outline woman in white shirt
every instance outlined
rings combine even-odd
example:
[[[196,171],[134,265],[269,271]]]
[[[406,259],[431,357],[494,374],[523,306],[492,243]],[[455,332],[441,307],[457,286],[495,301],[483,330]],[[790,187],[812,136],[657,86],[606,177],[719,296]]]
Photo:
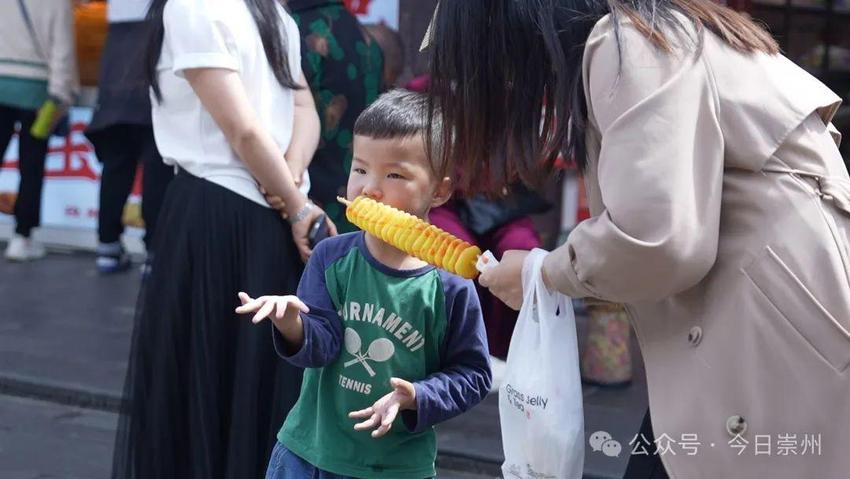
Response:
[[[152,117],[157,146],[166,163],[174,166],[178,173],[169,186],[159,218],[151,276],[142,293],[126,383],[128,402],[117,439],[113,476],[132,478],[221,478],[246,479],[262,477],[280,424],[298,395],[301,372],[276,359],[267,331],[258,330],[235,316],[237,290],[254,294],[295,291],[302,267],[300,259],[310,255],[307,236],[310,223],[323,213],[298,190],[295,180],[303,171],[292,171],[288,164],[307,165],[319,141],[319,119],[301,71],[299,35],[296,25],[277,0],[154,0],[150,9],[154,22],[148,64],[152,98]],[[260,184],[268,193],[284,199],[283,216],[289,219],[292,231],[260,193]]]

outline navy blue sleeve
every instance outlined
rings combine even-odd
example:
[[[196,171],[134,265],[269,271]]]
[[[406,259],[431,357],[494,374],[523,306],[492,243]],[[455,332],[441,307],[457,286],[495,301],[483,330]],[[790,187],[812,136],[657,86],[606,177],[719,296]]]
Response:
[[[304,341],[299,351],[291,355],[285,340],[279,331],[272,325],[274,344],[278,355],[297,367],[306,368],[317,368],[325,366],[335,360],[340,352],[343,335],[342,321],[329,294],[325,280],[325,271],[329,264],[331,245],[340,245],[340,241],[329,238],[319,243],[308,261],[297,290],[297,297],[309,307],[310,312],[300,314],[303,323]]]
[[[441,370],[414,384],[416,395],[417,411],[403,411],[402,418],[407,429],[414,433],[420,432],[470,409],[484,399],[489,392],[492,381],[487,340],[478,296],[472,281],[441,272],[445,290],[448,325],[441,360]]]

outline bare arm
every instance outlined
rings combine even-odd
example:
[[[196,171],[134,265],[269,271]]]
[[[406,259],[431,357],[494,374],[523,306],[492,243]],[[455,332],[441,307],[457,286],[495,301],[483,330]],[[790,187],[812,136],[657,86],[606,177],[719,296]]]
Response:
[[[270,193],[283,199],[287,215],[291,218],[304,208],[308,200],[297,188],[291,171],[280,149],[265,126],[261,124],[250,103],[243,84],[237,72],[231,70],[218,68],[197,68],[184,70],[184,74],[203,105],[223,132],[229,143],[257,180]],[[307,238],[309,226],[314,218],[323,213],[320,209],[314,207],[311,211],[292,227],[293,238],[304,261],[311,252]]]
[[[284,199],[287,205],[287,212],[292,216],[305,205],[306,199],[296,188],[291,172],[283,159],[282,153],[265,126],[261,124],[252,108],[238,73],[231,70],[214,68],[185,69],[185,76],[207,110],[221,129],[233,149],[247,166],[255,178],[270,192]]]
[[[294,108],[295,114],[292,139],[286,154],[286,159],[295,178],[296,183],[300,184],[301,176],[308,167],[318,146],[321,126],[315,103],[311,92],[302,73],[297,83],[303,88],[294,92]]]

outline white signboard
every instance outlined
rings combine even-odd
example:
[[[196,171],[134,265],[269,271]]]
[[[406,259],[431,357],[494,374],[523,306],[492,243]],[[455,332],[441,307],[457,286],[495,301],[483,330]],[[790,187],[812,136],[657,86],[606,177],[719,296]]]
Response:
[[[45,167],[45,179],[42,197],[41,222],[42,226],[75,229],[96,230],[98,214],[100,177],[102,166],[95,156],[92,146],[86,139],[83,133],[92,116],[92,109],[79,107],[70,109],[70,134],[66,137],[51,136]],[[18,187],[19,180],[18,167],[18,139],[15,135],[4,155],[3,167],[0,171],[0,196],[3,200],[0,205],[7,212],[14,200]],[[140,187],[138,177],[130,199],[130,203],[139,203]],[[0,222],[14,222],[14,217],[0,213]]]
[[[140,21],[144,20],[150,5],[150,0],[109,0],[107,9],[108,21],[115,23],[119,22]]]

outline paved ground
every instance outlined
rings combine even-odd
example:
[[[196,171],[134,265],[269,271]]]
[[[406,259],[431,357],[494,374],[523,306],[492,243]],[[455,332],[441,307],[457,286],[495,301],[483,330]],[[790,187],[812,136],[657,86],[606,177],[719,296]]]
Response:
[[[117,419],[115,414],[8,396],[0,396],[0,475],[5,479],[104,479],[108,478],[112,451],[112,446]]]
[[[23,398],[0,396],[0,478],[9,479],[108,479],[110,471],[110,462],[117,418],[116,414]],[[447,479],[484,479],[492,476],[449,470],[440,470],[440,477]]]
[[[123,381],[135,302],[140,278],[137,270],[118,276],[104,278],[96,274],[93,257],[85,254],[51,254],[47,260],[29,264],[13,264],[0,261],[0,354],[0,479],[67,478],[95,479],[108,476],[117,407]],[[441,477],[461,479],[497,477],[502,458],[496,394],[471,412],[441,426],[439,432]],[[614,390],[589,387],[584,389],[586,435],[604,429],[625,446],[637,430],[646,406],[646,394],[638,354],[634,383],[630,387]],[[586,447],[585,478],[617,478],[621,476],[628,456],[609,458]],[[584,322],[579,319],[580,338]]]

